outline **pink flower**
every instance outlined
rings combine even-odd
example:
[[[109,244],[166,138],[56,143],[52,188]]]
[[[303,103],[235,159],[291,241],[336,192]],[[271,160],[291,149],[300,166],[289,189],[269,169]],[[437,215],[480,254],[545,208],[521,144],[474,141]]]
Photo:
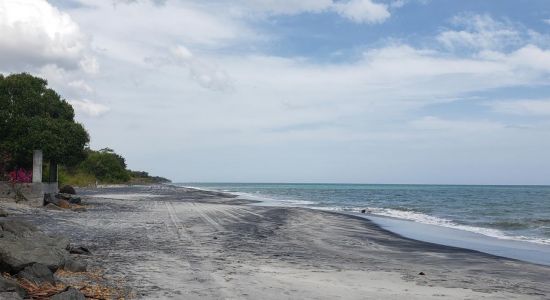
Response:
[[[28,183],[32,182],[32,171],[28,171],[24,169],[20,168],[10,172],[9,173],[10,182],[13,183]]]

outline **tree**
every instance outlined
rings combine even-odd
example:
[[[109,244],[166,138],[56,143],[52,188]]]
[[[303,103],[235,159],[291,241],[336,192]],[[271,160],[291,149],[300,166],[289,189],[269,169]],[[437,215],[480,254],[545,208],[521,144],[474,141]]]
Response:
[[[6,167],[30,167],[32,163],[32,151],[36,149],[43,150],[44,158],[50,161],[51,165],[55,166],[60,163],[70,166],[77,164],[86,158],[85,148],[89,141],[89,136],[83,126],[74,120],[74,111],[71,105],[53,90],[47,87],[47,81],[26,73],[5,76],[0,75],[0,157]]]
[[[130,178],[130,175],[126,169],[125,159],[121,156],[117,154],[111,149],[106,148],[98,151],[88,150],[87,158],[80,164],[80,168],[86,172],[93,175],[102,182],[117,183],[127,182]]]

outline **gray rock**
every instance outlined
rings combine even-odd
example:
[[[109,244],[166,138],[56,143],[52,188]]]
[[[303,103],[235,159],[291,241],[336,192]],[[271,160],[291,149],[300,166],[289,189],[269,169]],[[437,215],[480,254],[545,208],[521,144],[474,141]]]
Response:
[[[0,208],[0,217],[7,217],[9,214],[4,210]]]
[[[55,284],[54,276],[51,270],[46,266],[40,263],[36,263],[31,266],[27,266],[20,272],[16,275],[19,277],[27,280],[38,285],[45,283]]]
[[[69,244],[68,239],[57,237],[51,237],[39,231],[33,226],[24,222],[9,219],[0,221],[0,226],[3,230],[0,235],[0,272],[7,272],[16,273],[35,263],[43,264],[53,271],[64,265],[68,257],[68,253],[66,250]]]
[[[0,292],[0,300],[18,300],[23,299],[18,293],[14,292]]]
[[[66,200],[70,200],[73,195],[64,193],[59,193],[55,195],[55,198],[60,199]]]
[[[70,203],[73,204],[81,204],[81,202],[82,202],[80,197],[72,196],[69,200]]]
[[[0,276],[0,299],[19,299],[24,298],[27,296],[27,292],[15,282],[13,281]],[[9,298],[10,296],[14,296],[15,295],[20,298]]]
[[[66,249],[72,254],[85,255],[91,255],[91,254],[90,250],[85,247],[81,246],[70,246]]]
[[[59,204],[60,198],[54,197],[50,194],[45,194],[44,197],[44,205],[48,205],[46,204],[50,203],[58,206]]]
[[[71,272],[85,272],[87,268],[87,264],[84,262],[77,260],[71,259],[69,259],[65,262],[64,269]]]
[[[70,185],[66,185],[62,187],[59,191],[61,193],[63,193],[68,194],[75,195],[76,193],[75,189],[71,186]]]
[[[70,286],[67,290],[61,293],[57,294],[52,297],[51,296],[51,300],[85,300],[85,297],[83,293],[76,289]]]
[[[23,237],[37,231],[38,229],[33,225],[29,223],[17,220],[11,219],[8,219],[4,220],[0,220],[0,227],[4,231],[10,232],[16,236],[21,237]]]

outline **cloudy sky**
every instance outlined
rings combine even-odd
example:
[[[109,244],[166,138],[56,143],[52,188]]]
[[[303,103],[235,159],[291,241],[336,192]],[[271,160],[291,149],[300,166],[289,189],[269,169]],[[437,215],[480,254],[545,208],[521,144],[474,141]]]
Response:
[[[130,167],[171,178],[175,181],[412,183],[499,184],[550,184],[550,6],[547,0],[299,0],[212,0],[0,0],[0,73],[27,72],[42,76],[76,108],[78,120],[90,131],[92,148],[110,147],[125,156]]]

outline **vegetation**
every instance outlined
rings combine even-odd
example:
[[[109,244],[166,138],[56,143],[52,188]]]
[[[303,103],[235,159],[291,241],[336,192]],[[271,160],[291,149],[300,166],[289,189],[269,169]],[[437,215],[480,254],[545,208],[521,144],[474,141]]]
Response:
[[[5,76],[0,73],[0,180],[6,180],[14,178],[18,182],[25,182],[30,181],[28,173],[32,166],[33,150],[42,149],[45,161],[43,181],[49,181],[52,175],[59,174],[59,183],[81,186],[92,185],[98,183],[131,183],[140,184],[170,182],[166,178],[149,176],[147,172],[132,171],[127,169],[125,159],[111,149],[107,148],[95,151],[88,148],[89,136],[83,126],[74,120],[74,111],[71,105],[53,90],[47,87],[47,81],[26,73]]]
[[[105,148],[98,151],[88,149],[86,159],[78,165],[74,167],[63,167],[59,169],[59,181],[61,185],[89,186],[97,183],[108,184],[126,183],[137,184],[145,184],[171,182],[168,179],[160,177],[151,177],[147,172],[127,170],[124,158],[109,148]]]
[[[74,111],[71,105],[53,90],[47,87],[47,81],[25,73],[6,76],[0,75],[0,161],[1,175],[7,170],[14,170],[18,168],[29,168],[32,164],[32,151],[36,149],[43,149],[44,159],[54,163],[59,163],[69,166],[74,166],[86,158],[85,148],[89,141],[89,136],[83,126],[74,120]]]

